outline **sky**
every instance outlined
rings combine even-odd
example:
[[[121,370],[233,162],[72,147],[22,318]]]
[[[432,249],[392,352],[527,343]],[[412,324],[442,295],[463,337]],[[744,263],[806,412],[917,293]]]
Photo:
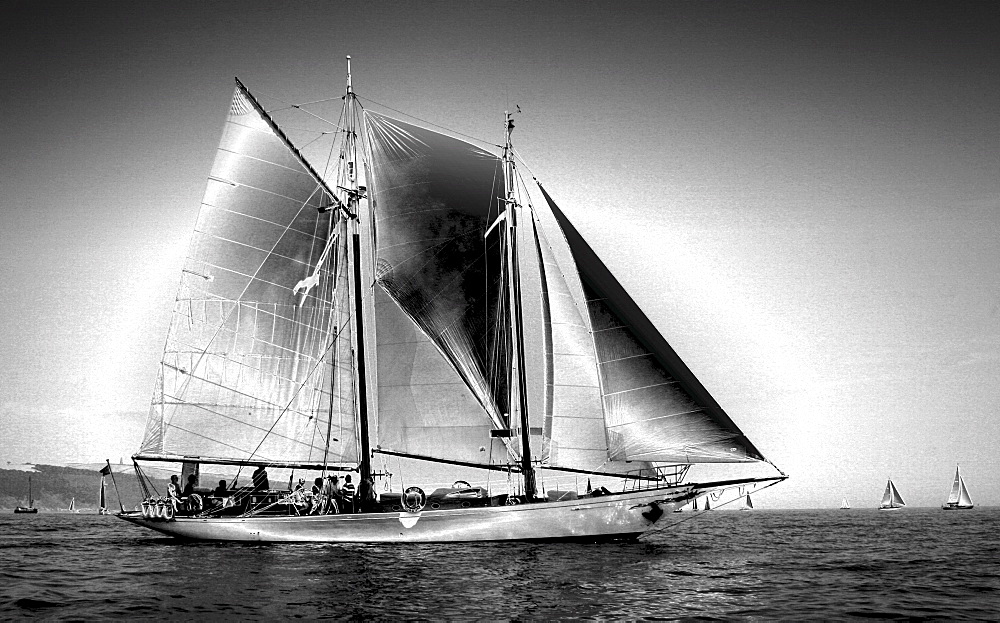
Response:
[[[0,344],[0,468],[5,462],[74,463],[125,459],[139,447],[181,267],[237,76],[264,100],[302,103],[341,96],[348,53],[358,95],[465,134],[500,142],[504,110],[520,106],[514,142],[530,168],[697,376],[758,448],[792,478],[754,500],[758,508],[831,507],[847,496],[855,506],[876,506],[889,476],[913,507],[943,503],[957,463],[977,504],[1000,505],[1000,391],[1000,49],[995,42],[1000,10],[994,3],[582,2],[269,3],[245,2],[100,3],[5,2],[0,61]]]

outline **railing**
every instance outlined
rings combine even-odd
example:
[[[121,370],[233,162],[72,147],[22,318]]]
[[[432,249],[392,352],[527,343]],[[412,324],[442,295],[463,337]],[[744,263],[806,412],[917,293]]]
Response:
[[[632,477],[625,480],[623,484],[623,491],[639,491],[680,484],[690,468],[690,464],[677,464],[651,467],[627,472]]]

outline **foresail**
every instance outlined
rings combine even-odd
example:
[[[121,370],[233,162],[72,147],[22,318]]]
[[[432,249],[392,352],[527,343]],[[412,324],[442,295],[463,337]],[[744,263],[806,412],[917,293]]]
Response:
[[[491,439],[490,432],[494,425],[475,396],[439,349],[380,287],[375,287],[375,301],[378,395],[378,415],[375,422],[375,437],[378,449],[416,456],[485,464],[492,458],[506,460],[506,451],[502,443]],[[488,453],[492,442],[495,448]]]
[[[545,329],[545,377],[544,436],[548,443],[548,465],[608,472],[608,447],[597,362],[587,313],[573,295],[570,286],[575,266],[565,267],[559,262],[556,245],[565,242],[561,235],[551,243],[536,220],[535,225],[537,251],[540,257],[543,322]]]
[[[545,199],[569,243],[583,284],[598,362],[610,458],[619,461],[655,461],[681,463],[736,462],[763,460],[762,456],[686,366],[561,211],[543,188]]]
[[[353,462],[358,460],[355,424],[348,304],[344,276],[347,269],[344,228],[335,211],[318,212],[332,202],[324,186],[241,85],[237,85],[183,270],[140,456],[149,455],[286,462],[320,462],[326,457],[329,434],[329,460]]]
[[[504,184],[498,158],[465,142],[403,122],[366,112],[376,248],[375,277],[379,299],[376,317],[379,377],[379,442],[425,446],[416,438],[450,428],[448,439],[462,439],[461,447],[444,448],[440,440],[437,451],[467,455],[490,446],[489,428],[506,426],[508,364],[502,342],[503,286],[499,237],[486,232],[497,217]]]
[[[960,493],[957,501],[959,506],[973,506],[973,502],[969,493],[965,485],[964,480],[960,476]]]
[[[891,506],[905,506],[905,502],[892,482],[890,480],[889,485],[890,490],[891,488]]]

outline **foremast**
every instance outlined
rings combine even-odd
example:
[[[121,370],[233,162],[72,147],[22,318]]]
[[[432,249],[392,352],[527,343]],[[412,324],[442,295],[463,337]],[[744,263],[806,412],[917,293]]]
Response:
[[[517,218],[520,207],[516,194],[515,166],[511,137],[514,126],[511,114],[505,111],[505,142],[502,157],[504,171],[506,194],[504,199],[505,237],[508,288],[511,313],[510,334],[511,364],[508,377],[509,405],[518,407],[521,443],[521,469],[525,491],[525,499],[529,502],[533,500],[537,489],[534,470],[531,459],[530,434],[526,378],[521,288],[517,240]]]

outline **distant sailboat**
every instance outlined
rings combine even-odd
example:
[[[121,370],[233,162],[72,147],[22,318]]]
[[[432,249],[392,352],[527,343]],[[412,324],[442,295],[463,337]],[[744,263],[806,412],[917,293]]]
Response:
[[[695,498],[692,503],[692,511],[697,511],[699,510],[698,505],[698,500],[699,499]]]
[[[33,503],[31,483],[31,477],[29,474],[28,481],[28,506],[19,506],[15,507],[14,512],[16,514],[25,514],[32,513],[30,514],[38,513],[38,509],[33,507]]]
[[[710,506],[709,498],[706,495],[705,500],[705,506],[704,510],[707,511],[708,511],[712,510]]]
[[[749,511],[754,509],[750,495],[748,493],[745,497],[744,505],[739,509],[742,511]]]
[[[851,507],[847,498],[845,497],[844,497],[841,504],[840,509],[843,510],[849,510]]]
[[[892,481],[889,479],[878,510],[897,510],[904,507],[905,503]]]
[[[69,505],[67,509],[63,509],[67,512],[74,513],[80,512],[76,509],[75,504],[75,497],[72,497]]]
[[[942,509],[947,510],[959,510],[972,509],[974,505],[960,473],[960,469],[957,465],[954,479],[951,490],[946,503],[942,505]]]

